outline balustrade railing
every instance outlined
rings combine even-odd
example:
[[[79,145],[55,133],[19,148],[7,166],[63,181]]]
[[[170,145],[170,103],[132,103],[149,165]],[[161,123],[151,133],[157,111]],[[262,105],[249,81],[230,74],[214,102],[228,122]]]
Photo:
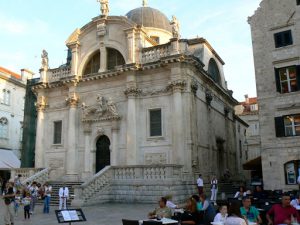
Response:
[[[108,166],[103,169],[89,180],[79,186],[75,186],[74,189],[75,198],[72,202],[73,205],[81,205],[87,202],[94,197],[98,195],[97,193],[101,193],[109,188],[112,182],[133,181],[140,181],[144,180],[146,184],[146,181],[171,180],[182,181],[182,166],[176,165],[143,165],[141,166]]]
[[[58,81],[63,78],[71,76],[71,67],[63,67],[61,68],[50,69],[49,72],[49,82],[53,82]]]
[[[37,183],[43,184],[47,181],[49,180],[49,171],[51,171],[47,168],[44,169],[39,171],[26,179],[25,178],[22,182],[22,184],[26,184],[27,182],[32,183],[34,181],[39,182]]]
[[[21,175],[21,180],[22,182],[28,178],[39,172],[44,169],[36,168],[14,168],[16,169],[11,169],[11,179],[14,180],[15,176]]]
[[[142,51],[142,55],[141,59],[142,63],[147,63],[157,61],[161,58],[170,55],[171,49],[170,51],[171,45],[169,44],[163,44],[165,45],[160,45],[152,47],[146,48],[145,47]]]

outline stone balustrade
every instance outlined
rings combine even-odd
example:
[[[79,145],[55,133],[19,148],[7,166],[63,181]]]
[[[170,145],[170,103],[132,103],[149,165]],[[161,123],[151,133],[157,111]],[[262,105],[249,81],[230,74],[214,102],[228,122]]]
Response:
[[[48,80],[51,84],[51,82],[55,82],[61,80],[63,78],[65,78],[71,76],[71,67],[63,67],[59,68],[51,69],[48,71]]]
[[[15,176],[21,175],[21,180],[22,182],[30,177],[43,170],[44,169],[36,168],[14,168],[16,169],[11,169],[11,180],[14,180]]]
[[[153,194],[153,189],[157,189],[153,196],[148,196],[147,201],[156,200],[156,196],[162,196],[170,191],[173,193],[176,190],[181,189],[172,185],[180,186],[183,181],[182,170],[182,166],[176,165],[142,165],[140,166],[108,166],[106,167],[89,180],[79,186],[75,186],[74,189],[75,198],[72,202],[72,206],[79,206],[92,204],[96,204],[100,202],[111,201],[133,201],[134,197],[134,188],[143,186],[143,191],[152,191]],[[175,188],[171,191],[170,187]],[[182,191],[185,187],[183,184]],[[138,194],[143,195],[143,192]],[[131,193],[131,197],[128,193]]]
[[[43,184],[47,181],[49,180],[49,174],[50,170],[47,168],[44,169],[39,171],[33,175],[22,181],[22,184],[26,184],[27,182],[32,183],[34,181],[39,182],[37,183]]]
[[[171,51],[171,47],[170,43],[167,43],[167,44],[155,46],[154,47],[144,48],[142,51],[141,62],[143,63],[147,63],[154,62],[159,60],[163,57],[170,55]]]

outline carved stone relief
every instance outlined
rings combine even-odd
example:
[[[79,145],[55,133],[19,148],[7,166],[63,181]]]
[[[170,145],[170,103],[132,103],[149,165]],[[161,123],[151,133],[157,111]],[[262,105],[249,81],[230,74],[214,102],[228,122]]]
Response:
[[[149,165],[166,164],[167,162],[167,158],[166,153],[146,153],[145,156],[145,164],[148,165]]]

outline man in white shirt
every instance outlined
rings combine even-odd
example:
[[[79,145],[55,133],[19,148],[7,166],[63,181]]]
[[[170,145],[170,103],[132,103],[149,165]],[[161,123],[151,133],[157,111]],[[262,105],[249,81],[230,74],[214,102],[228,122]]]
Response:
[[[63,209],[67,209],[67,200],[69,197],[69,191],[68,187],[65,186],[65,183],[64,186],[59,189],[59,209],[60,211],[63,207]]]
[[[294,200],[292,200],[290,204],[295,208],[298,209],[299,208],[300,210],[300,194],[298,194]]]
[[[199,195],[203,194],[203,185],[204,187],[203,182],[202,176],[200,173],[199,176],[197,180],[197,184]]]

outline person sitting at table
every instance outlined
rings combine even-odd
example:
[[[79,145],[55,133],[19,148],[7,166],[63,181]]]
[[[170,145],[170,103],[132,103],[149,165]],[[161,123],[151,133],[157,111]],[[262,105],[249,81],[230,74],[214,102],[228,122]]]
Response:
[[[215,217],[213,222],[220,222],[224,223],[228,215],[227,205],[224,205],[224,204],[220,206],[219,209],[219,213],[217,213]]]
[[[263,199],[267,198],[267,194],[263,189],[261,186],[256,186],[254,191],[253,194],[253,198],[259,199]]]
[[[199,223],[199,217],[198,217],[196,201],[193,197],[190,197],[187,201],[186,207],[184,212],[181,216],[181,225],[185,225],[189,224],[194,225]]]
[[[239,188],[239,192],[238,190],[234,196],[234,198],[242,199],[243,197],[247,196],[247,194],[246,190],[244,186],[240,186]]]
[[[148,216],[149,219],[162,218],[171,218],[172,214],[171,209],[166,206],[167,200],[165,197],[161,197],[161,199],[159,201],[159,207],[154,210],[154,211],[149,213]]]
[[[244,197],[242,201],[243,206],[241,207],[240,208],[241,215],[245,218],[247,218],[248,221],[253,222],[260,224],[262,223],[262,220],[259,214],[259,211],[255,208],[257,207],[251,206],[251,199],[248,197]]]
[[[204,194],[203,193],[200,197],[200,201],[202,202],[202,207],[201,211],[205,212],[204,213],[204,224],[208,224],[209,225],[213,220],[216,214],[216,211],[213,205],[206,199],[206,195]]]
[[[267,213],[266,217],[268,221],[268,225],[272,225],[272,224],[276,225],[281,224],[290,224],[294,221],[292,221],[293,217],[294,219],[300,221],[300,218],[296,209],[290,205],[290,196],[287,194],[283,194],[281,204],[276,204],[272,206],[272,207]],[[271,215],[274,219],[275,220],[272,220]]]
[[[175,209],[179,207],[178,206],[170,200],[172,200],[172,195],[166,195],[165,198],[167,199],[166,206],[171,209]]]
[[[245,219],[242,216],[240,212],[240,204],[237,202],[232,202],[230,206],[229,207],[228,216],[225,221],[224,225],[247,225],[247,223]]]
[[[297,207],[300,207],[300,194],[297,194],[296,198],[291,201],[291,205],[295,208],[297,209]]]
[[[203,206],[201,200],[200,202],[200,197],[197,195],[192,195],[192,197],[196,202],[196,207],[198,212],[200,212],[201,211]]]

